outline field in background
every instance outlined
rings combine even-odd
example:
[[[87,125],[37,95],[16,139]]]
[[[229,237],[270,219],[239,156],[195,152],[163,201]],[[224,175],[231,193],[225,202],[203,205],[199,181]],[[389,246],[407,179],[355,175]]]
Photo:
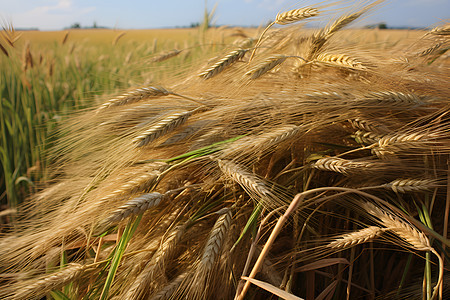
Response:
[[[226,43],[235,39],[231,30],[222,30],[218,33],[213,31],[204,36],[198,29],[164,29],[160,30],[130,30],[126,31],[106,30],[77,30],[46,32],[36,31],[10,32],[12,43],[2,42],[8,55],[0,53],[0,95],[1,101],[0,112],[1,116],[0,155],[0,199],[1,209],[14,207],[26,197],[42,181],[50,178],[44,170],[48,162],[43,155],[53,140],[53,135],[59,122],[64,122],[65,116],[74,110],[88,107],[94,102],[105,101],[106,95],[115,94],[132,87],[146,85],[164,80],[166,74],[174,74],[174,70],[180,73],[184,70],[180,66],[190,66],[192,62],[210,53],[222,50]],[[161,69],[154,58],[168,49],[183,49],[182,53]]]

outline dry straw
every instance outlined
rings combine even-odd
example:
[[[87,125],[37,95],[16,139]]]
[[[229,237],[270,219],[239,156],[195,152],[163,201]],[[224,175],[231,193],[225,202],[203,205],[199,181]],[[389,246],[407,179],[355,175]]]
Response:
[[[71,263],[63,269],[54,273],[44,276],[37,280],[33,280],[27,281],[27,285],[21,289],[14,295],[13,299],[25,299],[38,298],[44,295],[49,292],[65,285],[75,280],[81,276],[86,269],[83,265],[76,263]]]

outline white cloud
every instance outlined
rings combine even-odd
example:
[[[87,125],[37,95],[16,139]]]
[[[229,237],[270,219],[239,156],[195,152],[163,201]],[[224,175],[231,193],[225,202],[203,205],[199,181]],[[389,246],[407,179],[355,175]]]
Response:
[[[95,10],[96,8],[92,6],[88,7],[79,7],[74,4],[72,0],[52,0],[50,5],[40,5],[28,10],[11,14],[12,22],[16,28],[30,27],[34,28],[37,27],[44,30],[58,30],[67,27],[76,22],[82,22],[84,17]]]

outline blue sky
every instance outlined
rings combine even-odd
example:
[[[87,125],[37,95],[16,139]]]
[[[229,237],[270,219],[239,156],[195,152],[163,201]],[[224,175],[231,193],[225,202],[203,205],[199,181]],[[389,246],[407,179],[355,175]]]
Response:
[[[44,0],[0,0],[0,20],[11,22],[17,28],[36,27],[42,30],[59,30],[77,22],[84,26],[90,26],[95,22],[101,26],[127,29],[156,28],[178,26],[186,26],[192,23],[201,21],[204,9],[204,0]],[[440,22],[450,18],[450,0],[391,0],[384,3],[382,7],[366,18],[363,22],[368,23],[385,22],[390,26],[405,26],[430,27]],[[310,5],[321,1],[267,0],[208,0],[208,7],[211,8],[217,3],[215,23],[221,25],[257,26],[273,19],[278,12]]]

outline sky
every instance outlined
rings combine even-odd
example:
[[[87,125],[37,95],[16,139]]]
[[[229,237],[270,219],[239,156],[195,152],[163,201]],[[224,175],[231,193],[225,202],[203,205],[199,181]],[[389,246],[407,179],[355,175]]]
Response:
[[[123,29],[135,29],[158,28],[181,26],[188,26],[192,23],[201,22],[204,12],[205,0],[0,0],[0,23],[11,23],[16,28],[37,28],[41,30],[59,30],[69,27],[76,22],[84,26],[91,26],[95,23],[100,26]],[[389,0],[363,20],[364,25],[383,22],[392,27],[404,26],[413,27],[432,27],[443,21],[450,21],[450,0]],[[208,9],[212,9],[217,4],[214,21],[216,25],[245,26],[258,26],[273,20],[278,12],[304,7],[322,1],[269,0],[208,0]],[[351,3],[359,2],[346,0]],[[332,1],[323,1],[328,3]]]

